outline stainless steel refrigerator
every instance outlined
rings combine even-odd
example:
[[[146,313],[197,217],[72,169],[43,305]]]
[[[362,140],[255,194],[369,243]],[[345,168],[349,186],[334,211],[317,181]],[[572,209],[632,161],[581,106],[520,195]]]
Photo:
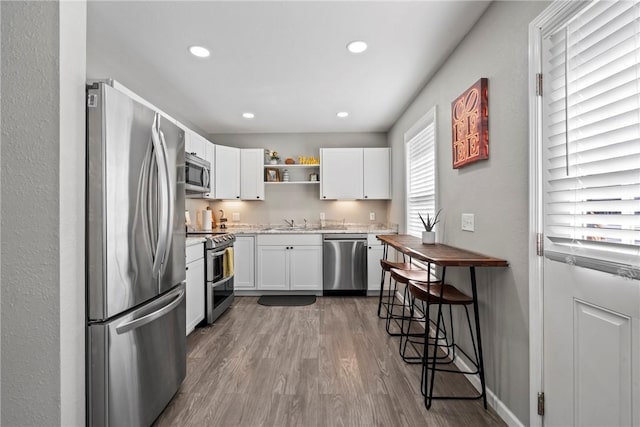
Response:
[[[87,423],[93,426],[149,426],[161,412],[178,389],[186,374],[185,295],[184,162],[184,132],[172,122],[106,83],[94,83],[87,86],[87,223]]]

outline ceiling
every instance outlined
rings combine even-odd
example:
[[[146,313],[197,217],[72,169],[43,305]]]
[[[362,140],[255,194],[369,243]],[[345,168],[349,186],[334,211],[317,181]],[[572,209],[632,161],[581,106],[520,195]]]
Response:
[[[114,78],[176,118],[190,123],[206,133],[340,132],[386,132],[436,70],[467,33],[488,5],[488,1],[216,1],[88,1],[87,74],[89,78]],[[345,45],[352,40],[365,40],[370,48],[361,55],[348,52]],[[196,58],[187,51],[191,45],[206,46],[212,53],[207,59]],[[249,120],[242,117],[242,112],[253,112],[256,118]],[[339,111],[349,111],[348,118],[337,118]]]

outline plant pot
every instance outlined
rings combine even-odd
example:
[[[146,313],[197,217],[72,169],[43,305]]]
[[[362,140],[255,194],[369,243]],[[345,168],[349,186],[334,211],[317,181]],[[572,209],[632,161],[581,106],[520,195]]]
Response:
[[[278,164],[278,160],[274,159],[272,159],[268,162],[272,165],[276,165]]]
[[[425,244],[435,244],[436,233],[433,231],[423,231],[422,234],[422,243]]]

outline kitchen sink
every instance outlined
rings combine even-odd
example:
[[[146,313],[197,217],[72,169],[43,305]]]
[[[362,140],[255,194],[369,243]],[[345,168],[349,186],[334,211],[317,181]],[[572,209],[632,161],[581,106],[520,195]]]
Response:
[[[263,229],[266,231],[316,231],[321,229],[318,227],[311,226],[307,227],[301,226],[293,226],[295,227],[287,226],[279,226],[275,227],[268,227]]]

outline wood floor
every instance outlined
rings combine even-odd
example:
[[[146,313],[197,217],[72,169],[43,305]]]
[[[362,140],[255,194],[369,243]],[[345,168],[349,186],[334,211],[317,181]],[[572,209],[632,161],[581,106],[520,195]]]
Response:
[[[484,410],[481,401],[435,401],[429,412],[425,409],[420,391],[420,366],[404,364],[397,353],[398,339],[389,337],[384,330],[384,321],[376,318],[377,297],[319,297],[314,305],[299,307],[267,307],[258,305],[256,297],[237,297],[233,305],[214,325],[197,328],[188,338],[187,378],[173,400],[156,421],[155,426],[422,426],[462,426],[505,425],[492,409]],[[436,378],[436,391],[473,393],[473,388],[461,375],[443,374]]]

